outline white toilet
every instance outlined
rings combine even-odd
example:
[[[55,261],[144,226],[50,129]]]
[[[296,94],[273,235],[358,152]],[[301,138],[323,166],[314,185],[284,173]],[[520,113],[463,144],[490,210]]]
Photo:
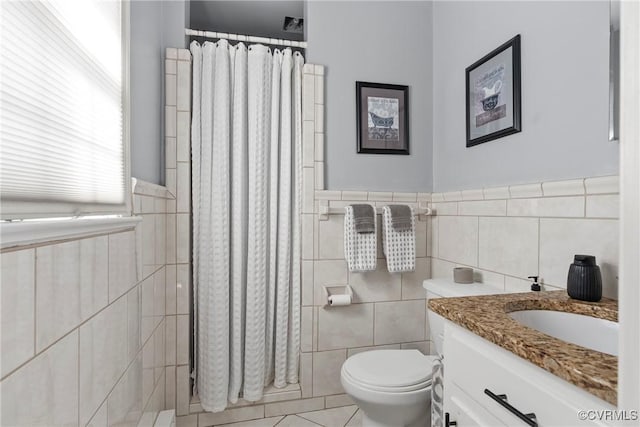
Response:
[[[363,427],[422,427],[430,425],[431,380],[433,362],[438,356],[424,355],[417,350],[373,350],[356,354],[345,361],[341,370],[341,382],[345,391],[356,403],[363,414]],[[457,284],[450,280],[438,279],[431,279],[424,282],[424,286],[427,290],[427,298],[452,297],[504,293],[502,289],[486,284]],[[438,354],[442,353],[442,344],[444,332],[444,319],[428,310],[430,335]]]

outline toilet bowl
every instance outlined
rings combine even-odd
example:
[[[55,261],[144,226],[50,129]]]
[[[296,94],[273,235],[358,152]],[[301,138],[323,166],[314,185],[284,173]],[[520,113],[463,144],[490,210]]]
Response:
[[[417,350],[373,350],[354,355],[344,362],[341,372],[341,382],[345,391],[356,403],[363,412],[363,427],[398,427],[402,426],[421,427],[430,425],[430,402],[432,366],[436,356],[425,356]]]

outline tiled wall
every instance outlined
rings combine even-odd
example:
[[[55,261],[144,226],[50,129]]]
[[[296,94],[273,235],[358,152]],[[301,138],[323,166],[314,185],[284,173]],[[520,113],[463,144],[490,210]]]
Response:
[[[390,275],[387,271],[379,240],[377,271],[364,274],[348,273],[343,254],[342,215],[333,215],[326,221],[320,221],[318,214],[319,204],[326,202],[334,207],[364,200],[380,205],[395,201],[417,206],[419,202],[430,202],[430,193],[403,193],[324,191],[324,67],[308,64],[303,69],[303,124],[302,313],[300,385],[291,385],[283,389],[268,389],[260,402],[251,403],[243,400],[220,413],[204,413],[196,396],[191,399],[188,387],[188,365],[178,362],[177,381],[177,424],[201,427],[349,405],[353,403],[343,392],[339,377],[341,364],[348,356],[370,348],[417,348],[425,352],[429,351],[425,296],[421,281],[429,276],[430,261],[427,255],[427,232],[430,219],[422,219],[417,222],[417,268],[415,273]],[[354,305],[326,310],[321,297],[321,286],[332,284],[351,284],[355,293]],[[179,116],[181,107],[178,105],[177,130],[177,152],[189,153],[189,140],[180,138],[180,128],[189,124]],[[188,191],[188,183],[181,184],[181,160],[188,169],[188,157],[181,158],[178,154],[177,199],[181,199],[182,191]],[[188,242],[188,228],[178,229],[178,238]],[[178,94],[182,85],[188,85],[178,71],[177,80]],[[179,50],[176,56],[186,58],[189,51]],[[174,114],[173,106],[167,106],[167,114]],[[168,73],[167,81],[171,86],[174,78]],[[167,55],[174,57],[170,49]],[[167,328],[171,316],[167,316]],[[167,146],[174,142],[168,139]]]
[[[175,283],[167,282],[166,251],[173,243],[167,239],[166,226],[167,206],[174,202],[172,195],[162,187],[138,182],[134,188],[133,202],[135,214],[143,218],[135,229],[80,239],[32,246],[2,253],[1,291],[2,297],[2,425],[85,425],[89,422],[92,426],[151,424],[164,405],[165,381],[165,300]]]
[[[565,288],[568,270],[575,254],[594,254],[602,271],[604,296],[617,298],[618,252],[618,176],[611,176],[503,187],[432,194],[432,208],[437,212],[432,220],[432,237],[430,253],[433,277],[452,277],[452,268],[456,266],[470,266],[476,268],[476,279],[494,283],[510,291],[527,291],[531,288],[527,276],[539,275],[546,289]]]

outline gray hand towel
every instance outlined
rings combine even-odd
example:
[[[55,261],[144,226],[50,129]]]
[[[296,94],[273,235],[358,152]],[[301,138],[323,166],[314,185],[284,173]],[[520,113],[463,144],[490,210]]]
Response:
[[[394,230],[399,231],[403,231],[410,230],[412,226],[412,212],[411,208],[407,205],[388,205],[390,210],[391,218],[391,224]]]
[[[367,204],[354,204],[351,205],[353,212],[355,231],[358,233],[371,233],[375,232],[375,209],[371,205]]]

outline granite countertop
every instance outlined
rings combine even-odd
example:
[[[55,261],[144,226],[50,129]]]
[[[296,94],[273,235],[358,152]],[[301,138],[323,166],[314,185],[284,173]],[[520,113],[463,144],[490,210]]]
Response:
[[[589,349],[560,340],[522,325],[510,317],[507,313],[522,310],[552,310],[580,314],[618,322],[618,304],[616,300],[604,298],[597,304],[570,299],[564,290],[538,292],[462,297],[430,299],[429,308],[436,313],[526,360],[612,404],[617,405],[617,357]]]

